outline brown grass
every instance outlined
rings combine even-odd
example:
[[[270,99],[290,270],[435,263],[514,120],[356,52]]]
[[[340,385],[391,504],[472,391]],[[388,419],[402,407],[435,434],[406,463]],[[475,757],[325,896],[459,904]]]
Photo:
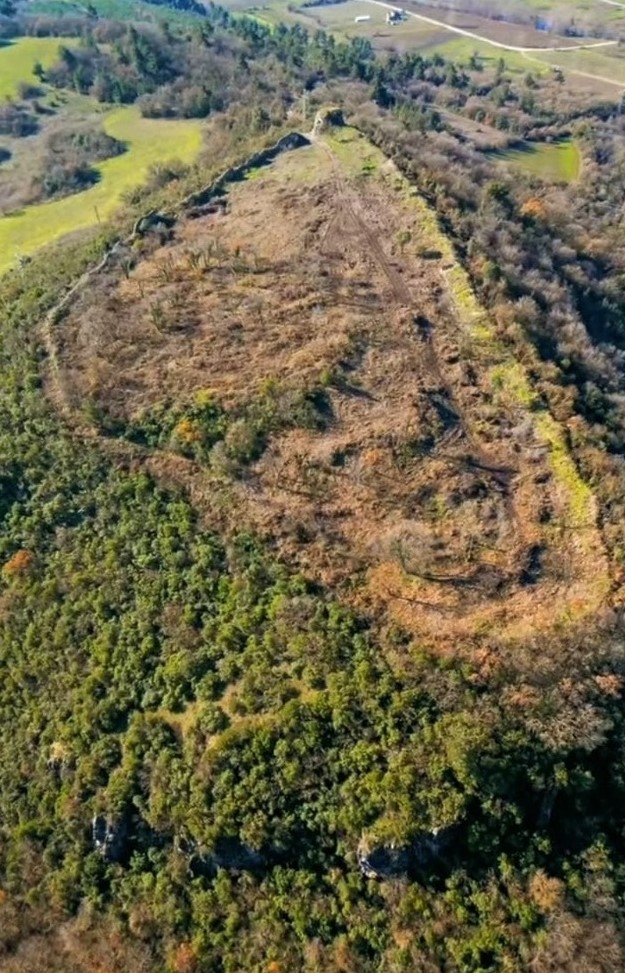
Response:
[[[594,597],[588,551],[604,556],[594,523],[586,525],[594,541],[579,544],[579,533],[566,527],[567,503],[522,404],[492,388],[484,351],[468,342],[459,312],[446,287],[449,258],[422,253],[430,235],[420,225],[419,211],[399,189],[391,167],[348,165],[349,177],[326,147],[316,145],[282,156],[272,166],[231,187],[225,209],[178,226],[173,242],[149,248],[132,272],[110,267],[76,304],[62,325],[58,356],[65,396],[75,409],[88,397],[107,415],[127,419],[164,400],[177,401],[200,389],[209,391],[230,410],[263,393],[269,379],[304,389],[324,381],[331,399],[333,418],[324,432],[293,428],[273,436],[264,455],[239,478],[226,484],[211,468],[193,478],[195,495],[212,496],[211,506],[233,530],[246,523],[275,539],[281,554],[307,573],[338,589],[349,581],[350,596],[359,606],[387,612],[416,632],[453,641],[458,635],[536,630],[583,615]],[[188,465],[163,455],[151,460],[151,469],[189,483]]]

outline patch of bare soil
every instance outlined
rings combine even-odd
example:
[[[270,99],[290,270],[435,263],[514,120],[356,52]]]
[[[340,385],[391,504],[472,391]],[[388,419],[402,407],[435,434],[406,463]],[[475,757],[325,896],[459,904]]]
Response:
[[[308,574],[346,592],[360,606],[386,610],[414,632],[451,640],[461,634],[538,628],[583,610],[589,567],[575,532],[567,531],[564,500],[551,472],[546,449],[536,442],[520,407],[493,399],[445,286],[445,262],[438,253],[420,251],[416,219],[379,171],[345,177],[327,149],[316,145],[287,154],[252,178],[232,186],[221,205],[176,227],[173,240],[145,246],[143,255],[127,253],[102,272],[76,302],[56,333],[59,374],[65,399],[76,411],[88,400],[97,413],[123,426],[162,402],[179,403],[201,389],[232,412],[265,395],[268,387],[324,388],[331,408],[324,428],[300,428],[296,421],[273,433],[260,457],[226,478],[219,443],[193,483],[207,494],[223,492],[222,514],[233,529],[247,523],[276,540],[280,553]],[[189,464],[161,452],[150,460],[152,469],[185,482]]]

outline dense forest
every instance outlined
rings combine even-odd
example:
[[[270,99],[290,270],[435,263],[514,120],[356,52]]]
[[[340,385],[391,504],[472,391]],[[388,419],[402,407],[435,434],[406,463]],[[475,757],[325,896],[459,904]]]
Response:
[[[625,964],[625,757],[623,619],[618,594],[623,575],[625,502],[625,254],[620,214],[625,200],[625,123],[617,102],[570,94],[557,72],[541,77],[488,69],[477,56],[464,66],[413,53],[378,56],[366,40],[344,42],[297,27],[276,27],[191,3],[174,5],[196,15],[184,29],[94,18],[10,18],[8,31],[79,38],[40,79],[106,103],[136,103],[147,117],[205,117],[214,137],[197,167],[158,175],[95,235],[34,257],[0,279],[0,702],[0,968],[10,973],[145,971],[424,973],[617,973]],[[302,125],[301,93],[316,107],[331,103],[388,155],[430,203],[496,325],[498,339],[525,363],[545,405],[565,425],[574,459],[600,500],[602,533],[613,565],[614,596],[597,617],[511,643],[488,631],[442,652],[391,620],[349,607],[345,593],[307,577],[279,555],[271,538],[225,528],[217,490],[199,509],[181,486],[158,479],[135,454],[111,453],[73,431],[48,400],[40,323],[64,291],[148,210],[171,207],[258,144]],[[571,136],[581,144],[585,178],[569,188],[501,169],[490,147]],[[86,178],[92,161],[120,150],[91,131],[49,151]],[[211,433],[184,454],[196,461],[225,434],[220,410],[207,403],[193,419]],[[0,108],[0,126],[36,124],[36,92]],[[323,392],[297,405],[301,422],[319,422]],[[493,129],[493,146],[477,145],[465,123],[486,124]],[[160,427],[130,431],[136,441],[160,446]]]

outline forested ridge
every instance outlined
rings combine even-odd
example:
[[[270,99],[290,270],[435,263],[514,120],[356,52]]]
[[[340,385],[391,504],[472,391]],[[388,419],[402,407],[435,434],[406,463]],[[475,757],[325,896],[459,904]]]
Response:
[[[346,43],[296,27],[269,28],[212,6],[185,27],[125,24],[89,17],[75,19],[76,48],[63,47],[45,82],[108,102],[137,103],[145,115],[202,117],[210,127],[204,155],[196,167],[155,167],[149,186],[128,198],[121,214],[87,241],[70,241],[21,264],[0,280],[0,700],[0,969],[16,971],[267,971],[615,973],[623,967],[625,870],[622,592],[623,452],[624,255],[622,241],[624,131],[618,103],[571,98],[559,78],[510,75],[503,61],[493,73],[475,59],[464,67],[410,53],[379,58],[365,41]],[[542,405],[563,425],[575,466],[598,500],[600,531],[610,562],[610,594],[599,612],[511,639],[485,628],[443,646],[358,603],[359,574],[338,587],[309,576],[267,535],[228,520],[229,482],[244,480],[278,429],[327,423],[327,398],[340,379],[331,374],[285,408],[274,388],[233,416],[209,398],[157,410],[131,429],[110,423],[86,400],[79,428],[55,409],[41,325],[67,289],[146,213],[177,214],[181,200],[283,133],[311,126],[300,114],[303,90],[314,108],[332,103],[398,166],[429,203],[497,328],[497,340],[524,364]],[[486,124],[506,139],[576,138],[584,157],[584,180],[555,187],[507,169],[469,137],[461,121]],[[183,477],[160,475],[144,456],[170,442],[177,429],[176,458],[205,470],[222,446],[219,476],[198,502]],[[176,232],[165,217],[131,247],[121,277]],[[68,23],[17,13],[4,29],[68,35]],[[13,109],[36,117],[31,97]]]

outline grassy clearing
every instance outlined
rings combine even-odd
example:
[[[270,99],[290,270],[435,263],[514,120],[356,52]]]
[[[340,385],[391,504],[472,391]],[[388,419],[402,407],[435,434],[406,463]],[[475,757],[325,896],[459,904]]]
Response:
[[[341,37],[366,37],[378,48],[394,47],[398,49],[411,49],[418,50],[444,40],[448,35],[447,31],[419,21],[413,18],[408,18],[399,24],[392,26],[386,24],[386,9],[371,5],[364,5],[358,0],[345,0],[341,3],[315,6],[301,11],[301,15],[305,15],[314,26],[324,29]],[[356,24],[356,17],[367,16],[371,19]]]
[[[195,121],[178,121],[143,119],[136,108],[120,108],[112,111],[103,120],[105,130],[114,137],[128,143],[128,151],[122,155],[105,161],[98,166],[101,178],[97,184],[84,192],[62,199],[32,206],[20,213],[0,219],[0,272],[6,269],[20,256],[31,254],[40,247],[71,232],[88,228],[111,215],[118,207],[125,192],[143,183],[151,165],[174,157],[188,163],[194,160],[200,150],[202,137],[200,123]]]
[[[446,39],[439,40],[427,48],[429,54],[437,52],[449,60],[462,64],[466,64],[475,52],[480,58],[486,70],[495,69],[502,58],[509,73],[528,73],[528,62],[526,57],[518,52],[508,51],[494,46],[487,41],[478,41],[471,38],[462,37],[449,32]],[[537,70],[535,65],[532,70]]]
[[[614,47],[602,48],[595,50],[581,50],[566,52],[559,52],[532,54],[532,62],[539,60],[544,63],[561,68],[566,78],[567,70],[580,72],[609,80],[617,84],[625,84],[625,55],[622,50],[615,45]]]
[[[59,37],[45,38],[24,37],[12,42],[3,43],[0,47],[0,99],[13,98],[17,92],[17,87],[20,82],[36,82],[33,72],[34,65],[39,61],[45,68],[51,66],[58,58],[59,46],[63,44],[69,46],[76,43],[76,39]]]
[[[317,26],[313,18],[307,15],[308,11],[299,11],[297,5],[289,3],[288,0],[273,0],[269,2],[256,5],[245,0],[234,0],[234,2],[229,2],[223,5],[234,15],[244,16],[266,26],[274,27],[281,22],[290,26],[297,24],[313,29]]]
[[[571,183],[577,180],[580,174],[582,163],[581,153],[577,144],[571,140],[562,140],[558,142],[537,144],[525,143],[520,147],[504,150],[500,150],[490,153],[492,157],[522,169],[527,172],[549,181],[564,183]]]

